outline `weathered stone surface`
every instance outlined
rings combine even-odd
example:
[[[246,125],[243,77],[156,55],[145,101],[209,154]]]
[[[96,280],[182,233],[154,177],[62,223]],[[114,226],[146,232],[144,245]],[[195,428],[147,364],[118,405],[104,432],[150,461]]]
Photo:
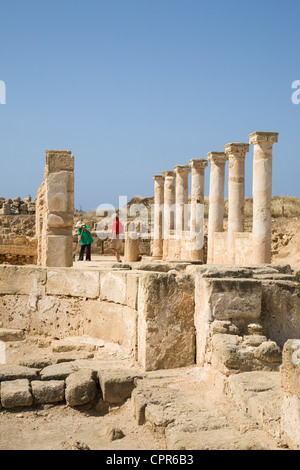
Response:
[[[135,387],[134,379],[137,377],[129,372],[123,371],[118,371],[112,370],[111,372],[106,371],[104,372],[99,370],[98,375],[101,389],[103,397],[103,400],[112,404],[121,403],[125,401],[131,397],[132,392]]]
[[[41,268],[25,266],[18,266],[0,265],[0,294],[18,294],[27,295],[33,290],[35,286],[41,284],[45,284],[46,280],[46,271]]]
[[[99,296],[99,273],[94,271],[79,270],[69,270],[62,268],[54,270],[49,269],[47,273],[47,293],[51,295],[62,295],[78,297],[95,298]]]
[[[66,378],[66,382],[65,397],[67,405],[72,406],[78,406],[83,405],[90,402],[95,398],[97,390],[96,387],[96,383],[94,379],[94,375],[93,371],[89,370],[80,370],[71,374]]]
[[[258,323],[250,323],[247,328],[249,335],[261,335],[262,331],[262,326]]]
[[[295,331],[300,332],[300,317],[299,313],[300,309],[300,287],[299,283],[284,281],[262,281],[262,312],[261,323],[263,327],[264,333],[268,338],[272,338],[282,349],[287,340],[296,336]]]
[[[39,370],[23,366],[11,365],[0,365],[0,382],[21,379],[35,380],[39,378]]]
[[[72,362],[67,362],[63,363],[51,365],[43,369],[40,373],[41,379],[44,380],[62,380],[66,379],[69,375],[78,370],[78,366],[76,365]]]
[[[74,351],[82,351],[91,352],[96,350],[96,346],[93,344],[84,343],[79,341],[79,339],[77,343],[73,341],[63,340],[59,340],[61,341],[56,341],[52,343],[52,352],[57,353],[67,352]]]
[[[219,320],[214,320],[211,325],[211,334],[213,335],[218,333],[238,335],[239,334],[239,330],[237,326],[233,324],[230,320],[223,320],[225,321]]]
[[[252,346],[256,347],[261,345],[262,343],[267,341],[267,339],[265,336],[261,335],[248,335],[243,337],[244,343],[248,346]]]
[[[262,288],[259,282],[251,279],[235,278],[204,278],[196,274],[195,285],[195,320],[197,346],[196,344],[197,360],[198,364],[204,364],[207,348],[207,344],[209,340],[211,324],[215,321],[239,321],[239,327],[245,330],[248,324],[260,318],[261,310]],[[238,331],[231,330],[234,334]]]
[[[282,356],[281,350],[277,344],[273,341],[264,341],[256,348],[254,352],[254,356],[258,359],[265,362],[272,363],[281,362]]]
[[[109,272],[101,276],[100,295],[100,299],[124,305],[126,301],[126,273]]]
[[[180,367],[194,363],[195,349],[194,304],[194,276],[182,274],[177,275],[168,273],[140,273],[138,309],[139,313],[138,330],[139,337],[138,342],[139,347],[138,356],[139,361],[146,370]]]
[[[6,382],[1,382],[1,403],[4,408],[24,407],[31,406],[33,402],[33,397],[30,391],[30,387],[29,380],[25,379],[19,379],[15,380],[10,380]]]
[[[11,341],[19,341],[24,340],[25,334],[24,335],[24,330],[18,329],[12,329],[4,328],[0,328],[0,341],[8,342]]]
[[[53,403],[63,401],[65,397],[65,384],[64,380],[49,380],[45,381],[31,381],[32,394],[34,398],[34,404]]]

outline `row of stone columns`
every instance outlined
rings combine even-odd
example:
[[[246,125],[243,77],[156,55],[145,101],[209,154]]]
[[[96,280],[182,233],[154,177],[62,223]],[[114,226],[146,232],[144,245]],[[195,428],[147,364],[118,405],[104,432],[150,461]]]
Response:
[[[177,251],[180,247],[182,237],[182,233],[186,228],[187,215],[186,211],[189,202],[188,187],[188,181],[189,173],[192,171],[191,204],[191,211],[190,232],[195,233],[203,229],[199,224],[200,217],[198,212],[199,204],[204,204],[204,170],[208,164],[207,160],[201,159],[193,159],[189,161],[189,165],[178,165],[174,167],[174,171],[166,171],[159,175],[154,175],[154,231],[153,250],[152,259],[162,259],[168,250],[169,233],[175,229],[176,238],[178,245]],[[197,259],[202,259],[203,253],[203,249],[198,249]],[[161,209],[163,206],[163,213]]]
[[[167,171],[155,176],[154,197],[155,210],[154,215],[154,232],[153,259],[162,259],[164,255],[164,243],[167,248],[167,237],[171,230],[175,230],[177,240],[181,240],[181,235],[184,228],[185,209],[188,204],[188,175],[192,169],[191,192],[191,214],[190,231],[195,234],[204,228],[197,226],[197,221],[201,220],[197,211],[199,204],[204,204],[204,171],[210,161],[209,215],[208,226],[208,244],[207,263],[213,263],[214,257],[214,232],[223,232],[225,169],[225,164],[229,159],[228,204],[228,264],[235,264],[235,233],[244,231],[245,170],[245,157],[249,149],[249,144],[254,144],[253,171],[253,227],[252,238],[253,264],[266,263],[271,263],[271,207],[272,185],[272,149],[273,143],[278,141],[278,133],[272,132],[256,132],[249,135],[249,143],[230,143],[225,146],[225,152],[211,152],[207,154],[207,160],[201,159],[193,159],[189,161],[189,165],[178,165],[174,167],[174,171]],[[203,251],[201,248],[196,255],[198,260],[203,260]],[[176,207],[176,216],[174,224],[174,212],[170,209]],[[164,204],[164,215],[160,209]]]

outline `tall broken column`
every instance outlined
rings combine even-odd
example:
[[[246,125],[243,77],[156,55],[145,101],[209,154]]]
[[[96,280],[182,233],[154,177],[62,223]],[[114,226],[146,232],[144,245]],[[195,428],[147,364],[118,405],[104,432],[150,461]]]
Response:
[[[249,144],[241,143],[230,143],[225,146],[225,152],[229,159],[228,192],[228,264],[235,264],[235,243],[234,234],[238,232],[244,232],[244,216],[245,194],[245,156],[249,149]]]
[[[274,132],[255,132],[249,135],[249,142],[254,145],[253,160],[253,218],[252,241],[252,246],[253,254],[252,258],[253,264],[271,263],[271,209],[272,187],[272,154],[273,144],[278,142],[278,133]]]
[[[72,233],[74,224],[74,157],[70,151],[62,151],[50,150],[46,152],[46,163],[44,175],[44,181],[38,191],[37,196],[36,228],[38,241],[38,264],[42,266],[55,267],[69,267],[73,265],[73,237]]]
[[[153,243],[152,258],[157,260],[161,260],[163,255],[163,215],[164,193],[164,179],[162,175],[153,175],[154,185],[154,222],[153,239]]]
[[[191,184],[191,212],[190,231],[193,238],[194,249],[191,248],[190,259],[203,261],[203,251],[204,229],[204,173],[205,169],[208,165],[208,161],[204,159],[191,159],[189,162],[192,171]]]
[[[162,175],[164,179],[164,205],[163,228],[163,258],[165,261],[168,257],[169,245],[169,241],[171,232],[173,233],[175,226],[175,189],[175,182],[176,176],[174,171],[163,171]]]
[[[225,169],[225,164],[228,158],[225,152],[211,152],[207,154],[208,159],[211,163],[210,172],[209,206],[208,231],[208,244],[207,263],[211,265],[214,261],[214,232],[223,232],[224,202],[224,191]]]
[[[181,247],[184,235],[184,231],[188,229],[188,176],[190,172],[190,168],[189,165],[178,165],[173,168],[176,175],[176,218],[175,222],[176,242],[176,258],[180,259],[181,255]]]

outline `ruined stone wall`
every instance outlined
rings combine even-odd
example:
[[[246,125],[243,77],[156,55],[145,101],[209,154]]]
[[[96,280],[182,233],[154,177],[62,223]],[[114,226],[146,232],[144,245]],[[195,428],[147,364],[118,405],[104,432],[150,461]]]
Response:
[[[38,241],[38,264],[42,266],[63,266],[68,267],[73,265],[73,239],[74,211],[74,157],[70,151],[60,151],[50,150],[46,152],[46,162],[44,176],[44,181],[38,190],[36,204],[36,233]]]
[[[299,302],[300,288],[297,275],[288,266],[228,267],[212,267],[189,263],[140,263],[116,264],[101,269],[91,268],[87,270],[79,269],[0,266],[0,307],[2,327],[22,328],[30,334],[61,338],[68,336],[87,334],[93,337],[121,344],[133,355],[146,370],[180,367],[196,363],[200,366],[208,366],[225,375],[241,371],[262,370],[278,370],[281,363],[281,351],[284,344],[289,338],[299,336],[300,315]]]
[[[225,375],[244,371],[261,370],[278,371],[281,364],[281,351],[284,344],[290,337],[299,337],[300,315],[299,301],[300,289],[298,274],[291,271],[290,267],[286,265],[261,265],[252,267],[214,266],[201,266],[188,268],[196,273],[195,288],[195,316],[197,363],[202,366],[207,366]]]
[[[0,264],[6,263],[15,265],[34,264],[37,262],[37,241],[35,238],[35,215],[0,215]]]
[[[182,366],[194,363],[194,352],[195,334],[193,325],[194,305],[194,296],[193,281],[190,276],[176,276],[165,271],[172,269],[172,265],[161,265],[162,272],[146,272],[146,267],[138,263],[132,263],[131,269],[123,270],[118,268],[81,270],[83,269],[0,266],[0,319],[2,327],[24,329],[27,334],[60,338],[86,334],[105,341],[119,343],[130,352],[148,370]]]

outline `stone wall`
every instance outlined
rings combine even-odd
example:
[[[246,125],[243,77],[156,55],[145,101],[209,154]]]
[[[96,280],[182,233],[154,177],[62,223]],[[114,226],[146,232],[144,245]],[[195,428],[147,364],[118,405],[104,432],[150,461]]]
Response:
[[[26,334],[59,338],[84,334],[110,342],[121,344],[134,358],[138,359],[146,370],[184,366],[194,363],[194,354],[195,334],[193,325],[194,299],[193,279],[189,276],[167,272],[177,265],[168,265],[156,266],[157,271],[161,268],[162,272],[147,272],[147,267],[141,263],[133,263],[125,269],[120,269],[119,265],[106,269],[89,269],[0,266],[0,319],[2,328],[15,328],[24,330]]]
[[[202,366],[207,366],[225,375],[240,372],[256,370],[279,370],[281,363],[281,351],[284,344],[289,338],[299,336],[300,311],[299,307],[300,287],[297,273],[293,273],[288,265],[260,265],[251,267],[213,266],[193,266],[186,269],[196,274],[195,283],[195,316],[197,363]]]
[[[291,449],[300,450],[300,339],[290,339],[285,344],[283,350],[283,363],[281,369],[282,396],[281,419],[281,427],[282,437]]]
[[[278,370],[281,363],[281,351],[284,344],[289,338],[299,336],[300,315],[299,302],[300,289],[298,279],[289,266],[230,267],[199,265],[195,263],[144,263],[113,264],[101,269],[94,268],[86,269],[0,266],[0,307],[2,327],[22,329],[32,335],[43,335],[60,338],[85,334],[107,341],[122,344],[146,370],[180,367],[196,363],[200,366],[208,366],[224,375],[251,370]]]
[[[14,265],[35,264],[37,261],[37,240],[34,238],[35,234],[35,215],[0,215],[0,265],[5,263]]]

